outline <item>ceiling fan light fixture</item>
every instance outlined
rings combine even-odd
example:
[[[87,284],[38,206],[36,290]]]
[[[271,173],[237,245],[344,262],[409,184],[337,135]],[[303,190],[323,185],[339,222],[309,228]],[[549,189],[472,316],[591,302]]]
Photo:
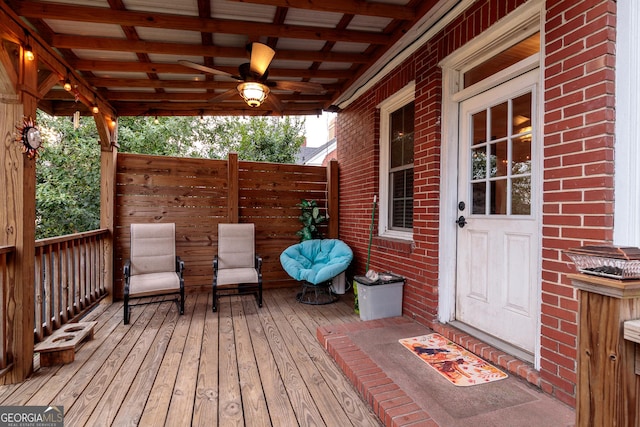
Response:
[[[276,52],[270,47],[264,44],[255,42],[251,44],[249,48],[251,53],[251,57],[250,68],[252,72],[258,74],[258,76],[263,76],[266,72]]]
[[[241,96],[250,107],[257,107],[261,105],[265,100],[270,92],[269,88],[265,85],[261,83],[255,82],[245,82],[238,85],[237,88],[238,91]]]

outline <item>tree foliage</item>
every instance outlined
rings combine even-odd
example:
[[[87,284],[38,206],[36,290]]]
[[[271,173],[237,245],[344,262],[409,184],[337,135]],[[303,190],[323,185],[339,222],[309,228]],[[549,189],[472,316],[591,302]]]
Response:
[[[37,121],[43,136],[43,145],[37,163],[36,206],[36,238],[42,238],[62,235],[99,228],[100,202],[100,146],[97,140],[97,132],[93,118],[81,118],[82,127],[74,131],[72,121],[68,118],[56,118],[40,113]]]
[[[199,157],[224,160],[230,152],[237,152],[240,159],[245,160],[293,163],[304,139],[304,118],[230,117],[123,117],[118,119],[118,140],[121,152],[181,157]],[[39,111],[37,121],[43,136],[43,145],[37,165],[36,210],[36,238],[42,238],[74,233],[98,228],[100,211],[100,146],[94,120],[90,117],[80,118],[80,128],[75,129],[69,117],[52,117]]]
[[[264,161],[283,163],[293,163],[304,139],[304,119],[287,117],[280,118],[262,117],[205,117],[201,118],[187,117],[151,117],[137,118],[125,117],[119,119],[119,131],[118,140],[123,152],[184,157],[202,157],[214,159],[225,159],[230,152],[236,152],[241,160]]]

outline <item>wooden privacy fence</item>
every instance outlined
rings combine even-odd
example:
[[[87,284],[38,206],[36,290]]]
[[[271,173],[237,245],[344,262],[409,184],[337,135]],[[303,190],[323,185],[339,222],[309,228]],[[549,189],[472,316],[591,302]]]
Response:
[[[234,153],[226,160],[178,158],[119,153],[117,158],[116,181],[114,245],[115,253],[114,282],[114,297],[121,298],[123,293],[122,269],[130,249],[130,225],[134,223],[175,222],[177,254],[185,261],[185,286],[188,292],[205,290],[212,285],[212,260],[217,251],[217,225],[222,222],[254,223],[256,228],[256,252],[263,257],[264,288],[287,286],[295,284],[283,270],[279,261],[280,254],[286,247],[299,241],[296,232],[302,227],[299,221],[300,209],[297,205],[303,199],[314,199],[330,218],[322,231],[325,237],[338,237],[338,168],[335,160],[326,167],[239,161]]]
[[[76,234],[38,240],[35,244],[36,255],[35,264],[35,340],[38,342],[66,323],[71,322],[106,294],[106,270],[109,262],[106,258],[105,243],[109,235],[108,229],[100,229]]]

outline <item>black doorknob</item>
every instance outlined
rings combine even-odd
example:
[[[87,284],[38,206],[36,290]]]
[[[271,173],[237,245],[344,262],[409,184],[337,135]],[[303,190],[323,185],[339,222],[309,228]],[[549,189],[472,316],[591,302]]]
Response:
[[[466,220],[464,216],[459,216],[459,218],[455,221],[460,228],[462,228],[467,224]]]

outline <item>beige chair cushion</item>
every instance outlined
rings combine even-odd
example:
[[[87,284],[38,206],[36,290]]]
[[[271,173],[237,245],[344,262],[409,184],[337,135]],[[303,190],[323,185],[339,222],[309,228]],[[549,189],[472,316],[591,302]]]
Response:
[[[176,269],[175,234],[175,224],[171,223],[165,223],[161,224],[131,224],[131,252],[130,256],[131,264],[131,276],[136,276],[142,274],[170,272],[175,273]]]
[[[254,269],[255,274],[255,248],[254,235],[255,231],[254,224],[219,224],[218,229],[218,269],[221,271],[227,269],[241,268]],[[236,281],[228,283],[241,283],[245,281]],[[218,281],[220,281],[220,273],[218,273]],[[257,274],[253,282],[257,282]]]
[[[156,294],[174,291],[180,289],[180,280],[179,275],[175,272],[162,272],[160,273],[152,273],[133,276],[130,277],[130,282],[129,293],[131,297],[139,297],[155,295]]]
[[[252,267],[253,268],[240,268],[226,269],[218,270],[217,279],[217,285],[237,284],[248,283],[258,283],[258,273],[256,269]]]

